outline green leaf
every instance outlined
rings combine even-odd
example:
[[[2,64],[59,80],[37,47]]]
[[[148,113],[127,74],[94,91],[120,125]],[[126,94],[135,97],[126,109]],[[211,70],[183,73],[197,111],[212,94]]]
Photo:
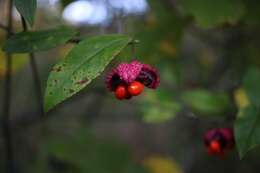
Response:
[[[34,18],[37,6],[37,0],[14,0],[14,3],[16,7],[19,12],[25,19],[26,20],[28,21],[31,26],[34,24]]]
[[[66,42],[73,36],[77,33],[75,30],[69,28],[63,27],[58,27],[58,28],[41,31],[29,32],[23,32],[16,34],[7,40],[3,48],[4,51],[11,53],[24,53],[40,51],[46,50],[57,46]]]
[[[193,110],[203,114],[220,114],[220,115],[225,111],[226,111],[229,105],[229,101],[228,96],[222,93],[213,93],[209,91],[201,89],[197,89],[195,90],[187,91],[183,93],[182,98],[182,99],[184,102],[186,104],[193,109]]]
[[[235,138],[237,147],[239,152],[240,158],[244,157],[245,154],[251,149],[255,147],[260,144],[260,109],[252,105],[249,106],[239,111],[235,124]]]
[[[251,103],[257,106],[260,106],[260,70],[256,68],[250,68],[246,75],[245,76],[243,82],[243,86],[249,98]]]
[[[98,76],[115,56],[118,55],[123,48],[128,45],[131,40],[129,37],[121,35],[104,35],[90,38],[82,41],[72,49],[69,53],[66,58],[53,67],[48,79],[46,91],[45,96],[45,110],[47,111],[59,103],[70,97],[82,89]]]
[[[242,2],[238,0],[219,0],[216,2],[214,2],[210,0],[183,0],[182,3],[184,11],[188,14],[193,16],[198,24],[201,26],[206,28],[218,26],[218,25],[226,23],[233,24],[237,22],[243,15],[245,10],[244,6]]]
[[[130,157],[130,153],[128,147],[116,141],[100,140],[96,139],[93,135],[84,133],[83,129],[70,136],[60,137],[54,136],[48,139],[44,144],[44,148],[49,155],[53,156],[58,159],[70,164],[78,168],[79,172],[86,173],[84,172],[101,173],[106,173],[127,172],[123,170],[125,170],[131,162]]]
[[[149,123],[162,123],[167,121],[175,117],[177,113],[181,111],[181,105],[176,102],[169,94],[170,93],[160,90],[153,91],[152,89],[151,91],[146,91],[145,95],[141,101],[141,102],[139,107],[142,113],[143,119],[144,122]]]

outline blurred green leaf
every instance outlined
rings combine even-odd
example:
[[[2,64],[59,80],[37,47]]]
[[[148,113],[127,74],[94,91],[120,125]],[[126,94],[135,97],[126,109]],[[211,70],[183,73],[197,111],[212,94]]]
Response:
[[[222,93],[213,93],[209,91],[202,89],[198,89],[194,90],[183,92],[182,99],[184,102],[186,104],[193,109],[193,110],[203,114],[219,114],[224,113],[227,109],[229,105],[229,101],[228,96]]]
[[[183,8],[186,14],[192,15],[195,19],[197,23],[201,26],[206,28],[210,27],[214,27],[223,24],[227,23],[232,24],[236,23],[244,14],[244,9],[245,11],[244,4],[239,0],[220,0],[216,2],[212,2],[211,0],[183,0],[182,2]]]
[[[243,82],[243,86],[249,98],[251,103],[257,106],[260,106],[260,70],[256,68],[250,68],[246,75],[245,76]]]
[[[155,90],[157,91],[151,90],[153,91],[147,91],[140,104],[140,109],[143,114],[143,120],[148,123],[161,123],[166,121],[175,117],[177,113],[181,111],[181,106],[175,101],[174,100],[169,93],[161,90]]]
[[[57,46],[66,42],[73,36],[77,33],[74,29],[72,29],[64,27],[58,27],[58,28],[41,31],[27,32],[22,32],[14,35],[6,41],[5,46],[4,44],[3,50],[10,53],[24,53],[40,51],[46,50]]]
[[[237,118],[235,122],[235,134],[236,144],[239,152],[240,158],[244,157],[247,152],[251,149],[255,147],[260,144],[260,109],[252,105],[240,110],[238,114]]]
[[[47,86],[45,94],[45,111],[47,111],[59,103],[70,97],[82,89],[86,86],[101,73],[104,69],[115,56],[119,54],[122,49],[128,45],[131,40],[129,37],[121,35],[104,35],[90,38],[82,41],[71,50],[65,59],[61,61],[56,65],[52,69],[47,82]]]
[[[19,12],[25,19],[26,20],[28,21],[31,26],[34,24],[35,12],[36,12],[37,4],[37,0],[14,0],[14,3],[16,7]]]
[[[62,137],[49,138],[44,145],[45,150],[49,153],[49,155],[54,157],[64,162],[71,164],[79,169],[83,173],[87,172],[110,173],[120,172],[124,173],[124,172],[128,173],[130,169],[131,170],[136,170],[137,168],[131,163],[129,149],[124,145],[114,141],[98,140],[91,135],[86,132],[86,131],[82,129],[77,132],[72,136],[67,136],[66,138]]]

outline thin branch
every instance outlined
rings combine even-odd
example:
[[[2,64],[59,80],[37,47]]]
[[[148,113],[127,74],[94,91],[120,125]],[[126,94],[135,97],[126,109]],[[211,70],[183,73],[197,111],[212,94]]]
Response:
[[[10,116],[11,98],[11,82],[12,78],[11,74],[12,68],[12,58],[11,54],[6,54],[6,65],[5,78],[4,93],[3,112],[2,123],[4,142],[5,149],[6,167],[6,172],[9,173],[14,173],[15,171],[14,155],[13,146],[13,140],[12,133]],[[6,30],[7,31],[6,35],[6,39],[7,39],[11,36],[12,32],[12,11],[13,1],[11,0],[9,2],[8,20],[8,24]]]
[[[40,77],[37,65],[34,54],[32,53],[29,54],[30,61],[30,65],[32,70],[32,74],[34,83],[35,89],[36,94],[39,107],[40,115],[43,116],[44,116],[43,102],[42,89]],[[21,16],[22,25],[23,29],[23,31],[27,31],[28,29],[26,22],[24,18],[24,17]]]
[[[37,97],[39,107],[40,115],[43,116],[44,116],[43,100],[42,89],[40,77],[39,72],[37,66],[37,65],[34,54],[32,53],[29,54],[30,58],[30,65],[32,69],[32,74],[35,87],[35,90]]]

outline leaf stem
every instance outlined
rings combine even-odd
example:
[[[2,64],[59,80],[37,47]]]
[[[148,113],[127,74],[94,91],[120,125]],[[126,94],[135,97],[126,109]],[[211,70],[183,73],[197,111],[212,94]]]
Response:
[[[11,84],[12,76],[11,78],[12,66],[12,55],[7,53],[6,56],[6,68],[5,75],[4,94],[3,111],[2,124],[4,141],[5,151],[6,165],[5,163],[7,173],[14,173],[15,171],[14,155],[13,148],[13,140],[11,126],[10,114],[11,100]],[[12,32],[12,13],[13,1],[11,0],[9,2],[8,20],[8,24],[7,27],[2,27],[2,25],[1,24],[1,28],[5,28],[6,32],[6,39],[7,39],[11,36]]]
[[[136,48],[136,44],[140,43],[139,42],[139,40],[132,40],[129,44],[131,47],[131,58],[133,61],[136,57],[135,58]]]
[[[42,116],[44,116],[43,101],[42,90],[40,77],[34,53],[30,53],[29,55],[31,70],[32,68],[32,75],[34,83],[35,89],[36,94],[38,102],[40,114]],[[21,14],[21,18],[23,30],[25,33],[28,29],[26,22],[23,16]]]

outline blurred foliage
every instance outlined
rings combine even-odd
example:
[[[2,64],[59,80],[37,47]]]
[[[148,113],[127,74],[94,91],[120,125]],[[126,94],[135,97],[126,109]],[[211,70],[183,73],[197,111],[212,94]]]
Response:
[[[182,1],[183,7],[183,9],[185,13],[191,15],[196,21],[199,25],[206,28],[220,26],[218,25],[225,24],[233,24],[237,23],[245,11],[244,6],[241,0],[219,0],[218,2],[212,3],[212,1],[206,0],[196,0],[198,1],[190,0],[184,0]]]
[[[146,168],[147,166],[148,170],[150,170],[151,173],[183,173],[182,169],[181,168],[176,161],[170,158],[165,156],[156,155],[152,155],[148,157],[143,161]]]
[[[131,159],[129,150],[126,146],[115,141],[109,140],[98,140],[85,129],[80,129],[74,133],[77,135],[62,137],[52,137],[51,134],[43,145],[43,148],[45,155],[40,156],[45,159],[45,164],[49,164],[49,169],[44,172],[51,172],[56,173],[63,169],[63,172],[85,173],[86,172],[111,173],[119,172],[126,173],[146,173],[146,171],[140,164],[134,163]],[[36,170],[40,170],[37,167]]]
[[[26,54],[13,54],[12,57],[13,57],[12,70],[13,73],[17,72],[18,70],[23,68],[28,62],[28,55]],[[1,49],[0,52],[0,78],[3,78],[5,74],[6,70],[6,62],[5,58],[6,54]]]
[[[169,95],[170,94],[160,89],[155,92],[153,91],[146,91],[145,96],[140,101],[140,109],[141,109],[144,122],[151,123],[160,123],[165,122],[175,117],[177,113],[181,111],[181,106],[178,102],[174,101],[173,96]]]
[[[153,11],[148,18],[147,21],[143,27],[140,27],[140,31],[136,36],[141,43],[143,43],[138,45],[137,56],[144,57],[142,58],[152,59],[153,56],[158,55],[162,53],[171,58],[176,56],[177,54],[178,47],[182,38],[183,28],[185,22],[180,19],[173,11],[168,9],[164,7],[163,3],[156,1],[150,1],[150,4]]]
[[[247,94],[246,94],[244,89],[243,88],[239,88],[235,90],[234,95],[236,104],[238,108],[244,108],[248,106],[250,104]]]
[[[243,83],[243,86],[249,98],[253,105],[260,106],[260,70],[256,68],[250,68],[246,75],[245,75]]]
[[[236,122],[235,123],[235,131],[237,147],[241,158],[244,157],[247,152],[260,144],[260,126],[259,122],[260,116],[260,99],[259,101],[260,95],[259,89],[260,87],[260,70],[254,67],[251,67],[245,75],[243,81],[243,86],[250,102],[248,100],[247,106],[241,107],[238,113]]]
[[[219,114],[217,115],[223,116],[223,113],[228,110],[227,109],[229,106],[229,100],[227,96],[223,93],[216,93],[210,92],[206,90],[200,89],[194,89],[196,90],[186,91],[183,93],[182,98],[184,102],[185,103],[195,111],[196,111],[205,115],[206,113],[206,115]]]
[[[55,127],[53,131],[70,131],[70,128],[60,128],[61,124],[69,124],[73,126],[75,121],[83,124],[74,126],[87,126],[96,130],[98,136],[114,136],[128,142],[132,149],[114,139],[108,140],[101,140],[90,134],[84,129],[74,132],[70,135],[44,134],[40,136],[45,140],[35,140],[39,132],[34,127],[24,133],[17,143],[24,142],[27,148],[32,148],[42,143],[37,149],[40,153],[28,152],[20,145],[15,145],[18,154],[23,153],[17,160],[23,163],[33,156],[38,158],[35,165],[29,162],[28,168],[34,168],[30,172],[49,173],[83,173],[87,172],[96,173],[143,173],[147,172],[156,173],[209,172],[249,172],[256,173],[259,169],[259,151],[250,152],[244,161],[238,161],[236,152],[223,160],[207,157],[204,152],[202,137],[207,128],[234,124],[236,140],[236,147],[241,159],[250,150],[260,144],[259,127],[260,81],[260,19],[260,1],[252,0],[221,0],[216,2],[208,0],[184,0],[180,1],[170,0],[161,1],[155,0],[149,0],[150,9],[144,16],[118,16],[105,26],[82,26],[77,28],[81,33],[80,38],[87,38],[91,35],[96,35],[119,32],[119,23],[121,22],[123,33],[141,41],[135,46],[136,51],[130,53],[128,49],[122,52],[118,59],[112,62],[114,64],[123,61],[129,61],[132,53],[138,60],[149,63],[157,68],[160,73],[161,82],[159,90],[147,90],[138,98],[125,102],[112,101],[107,99],[108,95],[104,85],[103,76],[63,105],[47,114],[57,118],[56,122],[52,119],[45,121],[49,124],[54,121]],[[28,40],[23,38],[10,46],[13,50],[22,49],[28,52],[34,52],[39,49],[52,48],[64,43],[75,34],[71,32],[61,36],[54,31],[47,34],[32,36],[29,45]],[[34,99],[27,103],[24,98],[30,99],[32,94],[27,73],[14,74],[18,94],[14,94],[12,99],[15,104],[21,100],[26,102],[20,105],[25,111],[11,117],[15,123],[17,118],[28,120],[22,117],[29,115],[34,111],[33,107]],[[49,52],[42,52],[37,55],[44,83],[51,66],[57,61],[56,57],[65,57],[69,50],[73,50],[72,45],[67,44],[57,49],[53,49]],[[60,17],[53,19],[50,13],[52,9],[47,6],[47,10],[37,10],[37,21],[31,33],[40,32],[42,27],[51,28],[50,26],[64,24]],[[14,54],[13,63],[13,72],[27,66],[27,56],[23,54]],[[4,76],[5,70],[4,52],[0,51],[0,76]],[[158,151],[170,155],[176,155],[181,166],[174,160],[163,155],[152,155]],[[62,0],[60,6],[56,9],[62,9],[74,0]],[[20,22],[15,16],[14,31],[20,31]],[[139,155],[138,161],[133,161],[132,155]],[[25,17],[28,22],[32,21],[35,16]],[[85,46],[79,56],[86,56]],[[187,112],[192,112],[197,118],[187,116]],[[4,45],[4,39],[1,35],[0,44]],[[23,81],[18,80],[28,78],[28,83]],[[26,134],[30,130],[37,134]],[[54,38],[49,45],[50,35]],[[12,111],[17,111],[18,107],[14,107]],[[144,123],[139,122],[139,116]],[[0,6],[0,13],[4,6]],[[213,117],[210,120],[204,117]],[[95,57],[99,60],[100,55]],[[143,164],[139,162],[144,159]]]
[[[241,158],[243,158],[248,151],[254,148],[260,144],[260,126],[259,122],[260,116],[260,112],[259,107],[258,107],[251,105],[247,107],[242,109],[241,109],[237,116],[237,119],[235,123],[235,124],[236,144]]]

